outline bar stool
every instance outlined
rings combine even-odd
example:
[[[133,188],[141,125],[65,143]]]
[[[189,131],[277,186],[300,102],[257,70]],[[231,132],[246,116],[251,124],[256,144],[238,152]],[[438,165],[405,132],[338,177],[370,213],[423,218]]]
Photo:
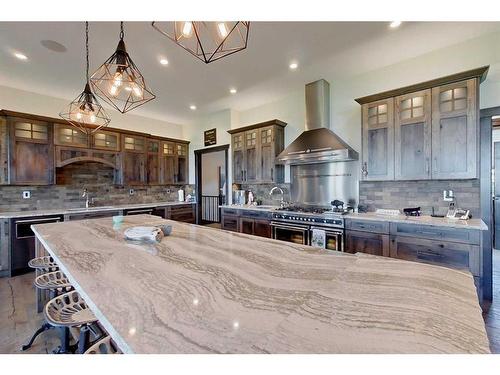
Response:
[[[34,285],[41,290],[48,290],[49,292],[50,298],[54,298],[58,293],[66,292],[72,289],[71,285],[66,277],[62,272],[58,271],[58,266],[50,256],[44,256],[32,259],[27,263],[31,267],[43,273],[36,277]],[[45,321],[40,328],[37,329],[30,339],[29,342],[21,347],[22,351],[28,350],[32,345],[38,335],[52,328],[52,326]]]
[[[43,272],[49,272],[56,271],[58,270],[58,266],[55,262],[51,256],[43,256],[35,258],[31,259],[28,263],[28,266],[31,268],[40,270]]]
[[[108,336],[98,341],[87,349],[84,354],[122,354],[122,353],[118,348],[114,342],[112,341],[110,336]]]
[[[67,353],[69,350],[69,328],[80,328],[78,344],[78,353],[84,353],[89,346],[90,330],[90,325],[98,321],[78,292],[73,290],[58,296],[49,301],[45,307],[44,311],[47,322],[51,325],[57,327],[61,327],[63,331],[62,345],[58,353]]]

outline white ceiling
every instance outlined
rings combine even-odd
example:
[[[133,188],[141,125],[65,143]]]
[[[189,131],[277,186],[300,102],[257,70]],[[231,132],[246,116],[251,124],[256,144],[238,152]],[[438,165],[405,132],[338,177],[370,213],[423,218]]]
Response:
[[[389,29],[386,22],[251,22],[249,42],[246,50],[207,65],[195,58],[153,29],[149,22],[125,22],[125,40],[129,52],[158,98],[134,111],[136,114],[177,123],[190,123],[198,115],[226,108],[244,110],[276,99],[293,90],[302,88],[303,84],[326,75],[341,78],[362,73],[488,33],[500,30],[500,23],[405,23],[398,29]],[[0,22],[0,84],[39,93],[71,100],[84,88],[84,22]],[[95,69],[113,53],[118,41],[119,22],[91,22],[90,27],[90,48],[91,70]],[[64,53],[53,52],[40,44],[40,40],[55,40],[68,48]],[[21,52],[28,56],[28,61],[20,61],[13,56],[13,52]],[[299,62],[299,68],[292,72],[287,68],[291,60]],[[169,63],[166,67],[158,64],[161,57],[167,58]],[[237,95],[229,94],[230,87],[237,87]],[[188,108],[193,103],[199,108],[195,113]]]

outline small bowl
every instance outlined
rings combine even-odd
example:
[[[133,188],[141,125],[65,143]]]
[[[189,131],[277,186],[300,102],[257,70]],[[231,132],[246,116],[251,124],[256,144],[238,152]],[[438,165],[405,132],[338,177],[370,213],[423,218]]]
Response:
[[[162,231],[165,236],[169,236],[171,234],[172,230],[172,226],[170,225],[164,224],[166,225],[158,225],[157,227]]]
[[[123,222],[124,216],[120,215],[117,215],[112,217],[114,225],[115,224],[119,224]]]

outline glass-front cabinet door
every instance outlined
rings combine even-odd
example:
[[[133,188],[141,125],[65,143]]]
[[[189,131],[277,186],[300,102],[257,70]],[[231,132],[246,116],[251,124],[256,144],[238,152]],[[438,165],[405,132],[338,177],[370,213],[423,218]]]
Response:
[[[446,179],[477,178],[478,174],[477,167],[477,152],[478,146],[477,115],[478,109],[477,105],[478,89],[477,78],[469,80],[433,88],[432,131],[433,168],[432,173],[434,179]]]
[[[399,96],[395,98],[395,180],[418,180],[431,178],[431,89]]]
[[[245,158],[244,181],[247,182],[253,182],[257,181],[258,175],[258,153],[259,129],[253,129],[255,130],[246,131],[244,139],[245,139]]]
[[[183,184],[187,184],[188,180],[188,145],[184,144],[176,143],[177,157],[176,179],[176,183]]]
[[[369,181],[390,180],[394,180],[394,119],[393,115],[394,109],[394,99],[390,98],[362,105],[362,154],[361,179]]]
[[[54,132],[54,142],[56,145],[78,147],[88,147],[88,135],[81,131],[70,125],[56,124]]]
[[[234,134],[232,136],[233,160],[233,183],[244,183],[245,161],[244,152],[244,132],[240,133]]]
[[[92,142],[92,147],[96,149],[115,151],[119,151],[119,134],[113,132],[100,130],[93,134],[92,137],[93,141]]]

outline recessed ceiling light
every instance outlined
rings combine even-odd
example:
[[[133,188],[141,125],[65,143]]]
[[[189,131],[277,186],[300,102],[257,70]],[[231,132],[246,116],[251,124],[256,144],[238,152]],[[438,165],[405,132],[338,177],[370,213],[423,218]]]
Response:
[[[194,105],[190,105],[189,109],[190,108],[191,110],[195,110],[198,108]]]
[[[389,26],[391,27],[389,28],[396,28],[400,26],[402,22],[400,21],[392,21]]]
[[[22,60],[27,60],[28,58],[27,56],[21,53],[14,53],[14,55],[17,59]]]
[[[235,88],[231,88],[230,91],[231,94],[236,94],[237,93],[237,89]]]
[[[161,59],[159,60],[161,61],[159,61],[161,65],[168,65],[169,63],[167,59],[163,58]]]
[[[294,62],[292,62],[291,64],[290,62],[289,68],[292,70],[296,70],[298,67],[298,63]]]

